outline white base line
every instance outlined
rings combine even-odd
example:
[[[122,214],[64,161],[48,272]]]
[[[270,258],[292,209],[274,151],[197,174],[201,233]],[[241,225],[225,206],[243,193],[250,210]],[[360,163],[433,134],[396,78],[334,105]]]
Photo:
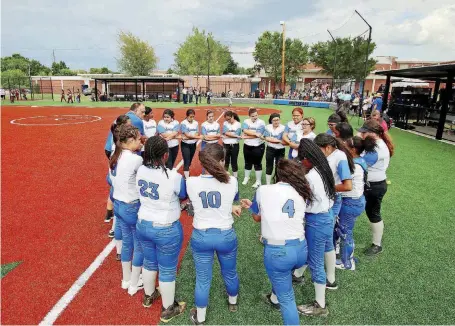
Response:
[[[107,257],[115,247],[115,240],[112,240],[103,250],[96,258],[92,263],[81,275],[73,284],[71,287],[61,298],[47,314],[43,320],[41,321],[39,325],[53,325],[57,319],[75,297],[77,294],[87,282],[93,274],[101,265]],[[182,159],[176,167],[177,171],[183,164],[183,160]],[[224,115],[224,111],[216,120],[216,122]],[[202,143],[200,139],[197,143],[198,144]]]

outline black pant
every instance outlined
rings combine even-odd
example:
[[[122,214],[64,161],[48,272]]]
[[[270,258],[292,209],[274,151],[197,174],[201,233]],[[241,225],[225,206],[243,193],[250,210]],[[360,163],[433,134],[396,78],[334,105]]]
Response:
[[[190,166],[196,150],[196,143],[192,144],[188,144],[182,141],[181,144],[181,150],[183,158],[184,164],[184,171],[189,171],[189,168]]]
[[[238,160],[239,148],[239,144],[224,144],[225,154],[225,168],[228,172],[229,168],[229,165],[233,166],[232,167],[232,171],[237,173],[238,169]]]
[[[285,154],[285,148],[279,149],[274,148],[269,146],[267,146],[266,153],[266,174],[268,175],[272,175],[273,169],[281,158],[284,158]]]
[[[251,170],[253,165],[256,171],[261,171],[262,169],[262,160],[265,150],[265,144],[262,144],[258,146],[251,146],[244,144],[244,148],[243,148],[245,164],[245,170]]]
[[[105,150],[105,153],[108,159],[109,161],[112,153],[113,152],[106,150]]]
[[[178,145],[170,148],[169,149],[169,155],[168,159],[166,163],[166,167],[169,169],[173,169],[178,153],[179,146]]]
[[[386,180],[376,182],[369,182],[369,186],[366,184],[364,193],[366,201],[365,211],[371,223],[377,223],[382,220],[381,215],[381,206],[382,200],[387,191],[387,185]]]

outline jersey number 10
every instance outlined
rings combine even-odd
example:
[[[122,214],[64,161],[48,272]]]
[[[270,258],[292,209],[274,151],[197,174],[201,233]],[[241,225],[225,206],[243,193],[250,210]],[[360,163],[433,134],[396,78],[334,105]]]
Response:
[[[203,208],[219,208],[221,205],[221,196],[220,192],[216,191],[206,192],[204,191],[199,193],[199,197],[201,198],[202,202]]]

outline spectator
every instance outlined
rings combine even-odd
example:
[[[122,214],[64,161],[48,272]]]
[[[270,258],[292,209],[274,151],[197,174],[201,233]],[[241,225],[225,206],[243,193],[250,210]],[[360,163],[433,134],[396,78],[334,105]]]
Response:
[[[377,92],[374,96],[375,99],[373,100],[372,107],[372,111],[376,110],[382,113],[382,107],[383,103],[382,98],[382,94],[378,93]]]

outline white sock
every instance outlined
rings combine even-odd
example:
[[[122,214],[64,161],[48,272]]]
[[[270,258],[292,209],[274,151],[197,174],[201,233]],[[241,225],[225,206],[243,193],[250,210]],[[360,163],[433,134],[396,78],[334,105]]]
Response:
[[[233,172],[233,175],[236,179],[238,176],[238,172]]]
[[[270,297],[271,302],[275,304],[279,304],[278,298],[277,297],[273,292],[273,290]]]
[[[175,281],[171,282],[163,282],[159,282],[161,297],[162,295],[162,302],[164,309],[166,309],[171,306],[174,302],[175,298]]]
[[[200,323],[205,322],[206,318],[206,315],[207,307],[201,308],[197,307],[197,321]]]
[[[331,250],[333,251],[327,252],[324,255],[326,270],[327,280],[331,283],[335,282],[335,273],[336,259],[336,255],[335,250]]]
[[[294,271],[294,276],[298,277],[302,277],[307,267],[307,265],[303,265],[303,266],[295,270]]]
[[[382,220],[380,222],[376,223],[370,223],[370,224],[372,231],[372,243],[378,246],[381,246],[383,233],[384,228],[384,224]]]
[[[262,174],[262,170],[258,171],[255,171],[256,179],[256,183],[257,183],[261,184]]]
[[[132,265],[132,270],[130,282],[130,286],[137,287],[138,281],[139,283],[139,279],[142,269],[142,265],[141,267],[133,266]]]
[[[190,175],[189,176],[189,171],[184,171],[185,180],[186,179],[188,179]]]
[[[238,295],[234,296],[228,296],[228,300],[230,304],[236,304],[237,302]]]
[[[324,284],[320,284],[314,283],[315,291],[315,299],[322,308],[325,308],[326,303],[325,300],[325,295],[326,285]]]
[[[148,295],[152,295],[155,291],[156,279],[157,275],[157,271],[149,271],[145,269],[143,269],[142,276],[143,274],[144,290],[145,294]]]
[[[113,219],[113,223],[111,229],[111,231],[115,231],[116,221],[117,223],[116,219],[117,221],[117,218],[114,214]]]
[[[266,174],[266,184],[269,185],[271,184],[272,176],[273,175],[270,175]]]
[[[116,248],[116,250],[117,254],[121,254],[122,248],[122,240],[115,240]]]
[[[131,271],[132,261],[127,261],[129,262],[122,262],[122,280],[126,282],[130,281],[131,279]]]
[[[251,172],[251,170],[245,170],[245,179],[249,179]]]

